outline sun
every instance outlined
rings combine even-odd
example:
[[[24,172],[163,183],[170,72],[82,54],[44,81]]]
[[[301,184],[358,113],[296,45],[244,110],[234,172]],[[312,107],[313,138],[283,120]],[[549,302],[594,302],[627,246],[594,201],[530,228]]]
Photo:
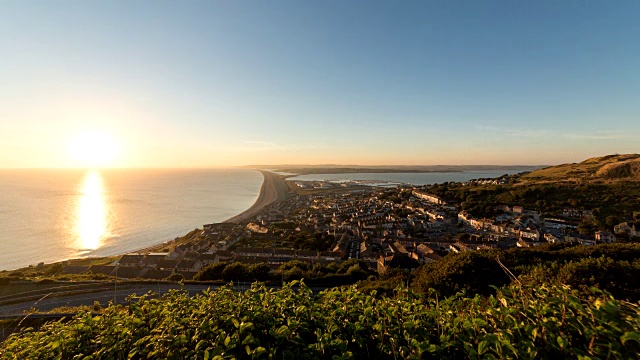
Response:
[[[113,166],[119,151],[119,147],[113,136],[107,132],[91,130],[80,132],[70,139],[69,146],[69,152],[76,166],[81,167],[93,168],[108,167]]]

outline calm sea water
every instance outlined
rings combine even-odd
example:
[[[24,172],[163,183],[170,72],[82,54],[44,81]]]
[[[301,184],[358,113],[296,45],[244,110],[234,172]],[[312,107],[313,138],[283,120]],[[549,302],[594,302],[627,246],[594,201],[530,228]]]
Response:
[[[42,262],[50,262],[82,256],[108,256],[131,251],[163,242],[184,234],[207,223],[223,221],[249,208],[257,199],[264,178],[258,171],[242,169],[208,169],[204,170],[109,170],[91,171],[69,170],[0,170],[0,270],[12,269]]]
[[[529,170],[531,169],[523,170],[516,169],[512,170],[484,171],[446,172],[416,173],[358,173],[336,174],[314,174],[304,175],[288,178],[288,180],[299,181],[327,181],[336,182],[361,180],[362,181],[368,181],[389,182],[399,184],[425,185],[446,182],[462,182],[479,178],[494,178],[506,174],[514,174]]]

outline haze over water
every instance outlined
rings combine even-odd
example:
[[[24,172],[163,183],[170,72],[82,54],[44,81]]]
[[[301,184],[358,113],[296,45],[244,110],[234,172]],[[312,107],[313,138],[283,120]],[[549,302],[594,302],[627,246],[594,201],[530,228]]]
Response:
[[[160,243],[182,235],[207,223],[223,221],[249,208],[258,197],[263,178],[259,172],[245,169],[217,169],[209,170],[0,170],[0,239],[0,270],[12,269],[42,262],[52,262],[75,257],[115,255]]]
[[[418,186],[446,182],[462,182],[479,178],[495,178],[505,174],[511,175],[526,171],[530,171],[532,169],[511,169],[509,170],[477,171],[444,172],[406,173],[350,173],[328,174],[310,174],[297,176],[288,178],[288,180],[295,181],[329,181],[333,182],[352,181],[377,181],[398,184],[410,184]]]

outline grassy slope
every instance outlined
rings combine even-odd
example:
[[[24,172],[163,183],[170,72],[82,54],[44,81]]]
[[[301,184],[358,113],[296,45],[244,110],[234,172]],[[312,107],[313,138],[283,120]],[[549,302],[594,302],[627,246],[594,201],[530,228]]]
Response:
[[[558,165],[534,171],[522,177],[525,182],[546,181],[562,181],[589,180],[593,181],[616,180],[640,180],[640,154],[627,154],[623,155],[610,155],[599,157],[591,158],[579,163]]]

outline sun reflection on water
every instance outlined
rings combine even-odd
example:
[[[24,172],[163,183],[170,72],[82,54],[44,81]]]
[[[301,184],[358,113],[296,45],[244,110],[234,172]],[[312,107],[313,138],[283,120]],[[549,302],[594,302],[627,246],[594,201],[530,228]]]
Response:
[[[85,176],[82,184],[80,190],[81,195],[77,206],[75,231],[77,238],[77,246],[84,251],[99,249],[107,231],[107,215],[102,178],[99,172],[95,171],[90,171]]]

